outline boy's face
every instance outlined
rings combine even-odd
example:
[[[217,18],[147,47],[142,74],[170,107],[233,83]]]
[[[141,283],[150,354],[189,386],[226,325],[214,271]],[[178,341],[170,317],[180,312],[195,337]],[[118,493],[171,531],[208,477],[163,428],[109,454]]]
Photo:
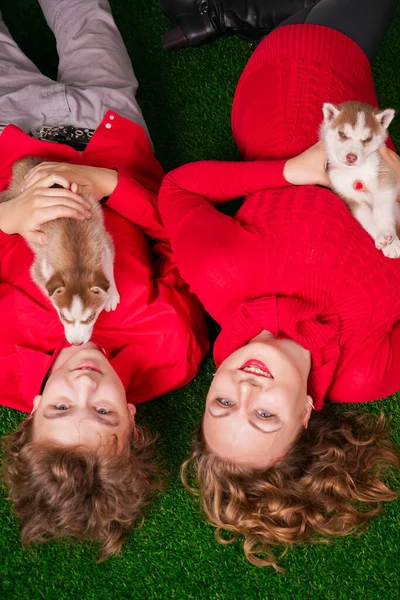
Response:
[[[119,443],[123,444],[132,430],[136,409],[134,405],[127,404],[125,390],[117,374],[101,351],[90,342],[84,345],[63,349],[55,361],[42,395],[34,399],[32,442],[52,442],[68,446],[84,445],[92,448],[105,445],[116,435]]]

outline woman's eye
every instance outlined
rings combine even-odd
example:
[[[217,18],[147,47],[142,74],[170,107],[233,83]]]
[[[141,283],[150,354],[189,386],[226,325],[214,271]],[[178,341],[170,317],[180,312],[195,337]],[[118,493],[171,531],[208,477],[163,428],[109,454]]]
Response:
[[[267,411],[263,410],[259,410],[261,411],[257,411],[257,415],[261,418],[263,419],[267,419],[273,417],[273,415]]]
[[[219,405],[225,407],[230,407],[234,405],[234,403],[229,400],[222,398],[217,398],[217,400],[216,400]]]
[[[69,408],[67,404],[63,403],[59,403],[55,405],[55,408],[58,410],[62,410],[64,411],[68,409]]]
[[[103,407],[100,407],[96,408],[96,411],[100,414],[101,414],[105,415],[110,413],[111,412],[110,410]]]
[[[345,133],[341,131],[337,132],[339,133],[339,137],[343,139],[348,139]]]

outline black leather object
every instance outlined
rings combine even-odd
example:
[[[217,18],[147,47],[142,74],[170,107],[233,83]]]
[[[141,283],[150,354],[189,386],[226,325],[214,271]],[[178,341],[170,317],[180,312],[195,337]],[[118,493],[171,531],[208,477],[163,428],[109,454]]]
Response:
[[[317,0],[159,0],[160,7],[167,17],[176,27],[162,36],[162,44],[166,51],[179,49],[191,46],[198,46],[204,43],[214,40],[221,35],[230,35],[237,34],[246,39],[253,40],[259,39],[271,31],[283,21],[294,13],[316,4]]]

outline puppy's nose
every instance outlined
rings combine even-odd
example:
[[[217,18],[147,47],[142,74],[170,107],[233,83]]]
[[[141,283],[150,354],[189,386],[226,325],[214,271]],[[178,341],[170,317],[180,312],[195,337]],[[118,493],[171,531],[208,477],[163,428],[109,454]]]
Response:
[[[346,156],[346,161],[351,164],[355,163],[357,159],[357,155],[353,153],[348,153]]]

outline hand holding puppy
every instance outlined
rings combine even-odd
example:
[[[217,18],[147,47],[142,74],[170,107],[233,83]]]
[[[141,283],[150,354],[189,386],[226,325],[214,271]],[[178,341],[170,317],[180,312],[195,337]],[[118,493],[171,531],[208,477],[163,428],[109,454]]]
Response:
[[[43,162],[31,169],[25,178],[25,184],[22,189],[26,189],[35,184],[42,179],[52,175],[60,176],[69,182],[71,191],[80,194],[85,194],[98,201],[105,197],[110,196],[114,190],[118,182],[118,175],[117,171],[110,169],[65,163],[47,162]]]
[[[5,202],[0,203],[0,230],[8,234],[19,234],[31,243],[44,244],[47,240],[46,236],[40,229],[43,224],[58,218],[72,218],[78,220],[83,220],[91,217],[90,204],[75,192],[71,190],[69,181],[58,173],[52,173],[43,177],[43,173],[29,187],[25,184],[23,191],[17,196]],[[52,188],[54,184],[62,187]]]

